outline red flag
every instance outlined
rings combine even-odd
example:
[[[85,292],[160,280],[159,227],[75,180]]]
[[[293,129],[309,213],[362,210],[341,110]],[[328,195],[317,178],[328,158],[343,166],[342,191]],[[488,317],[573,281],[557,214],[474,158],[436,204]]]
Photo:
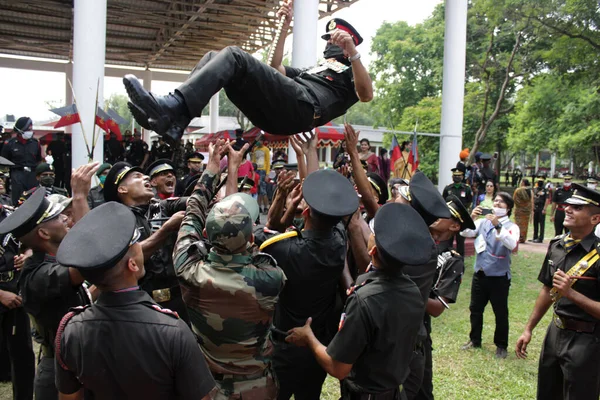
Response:
[[[393,135],[392,141],[391,156],[391,162],[392,168],[393,170],[393,166],[395,166],[397,161],[402,158],[402,152],[396,137],[396,135]]]
[[[55,123],[54,128],[62,127],[74,124],[80,122],[80,118],[75,104],[72,105],[55,109],[51,109],[50,111],[62,117]]]
[[[419,165],[418,149],[417,142],[417,136],[416,129],[413,134],[413,138],[408,158],[408,165],[409,163],[412,167],[413,172],[417,170]]]

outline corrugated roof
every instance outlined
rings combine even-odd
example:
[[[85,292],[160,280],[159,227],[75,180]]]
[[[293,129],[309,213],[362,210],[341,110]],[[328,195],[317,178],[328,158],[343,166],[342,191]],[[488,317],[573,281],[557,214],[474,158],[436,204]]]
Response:
[[[230,45],[237,45],[252,53],[271,44],[276,24],[275,13],[279,5],[279,0],[108,0],[106,50],[106,63],[146,67],[191,70],[203,54],[211,50],[219,50]],[[0,0],[0,53],[63,59],[72,59],[73,0]],[[320,19],[359,0],[320,0]]]

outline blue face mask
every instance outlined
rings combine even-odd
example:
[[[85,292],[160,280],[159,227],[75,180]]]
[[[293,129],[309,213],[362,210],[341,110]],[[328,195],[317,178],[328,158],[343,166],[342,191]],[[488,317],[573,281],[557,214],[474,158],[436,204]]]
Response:
[[[105,184],[106,176],[102,175],[104,176],[100,176],[99,179],[100,183],[103,185]]]

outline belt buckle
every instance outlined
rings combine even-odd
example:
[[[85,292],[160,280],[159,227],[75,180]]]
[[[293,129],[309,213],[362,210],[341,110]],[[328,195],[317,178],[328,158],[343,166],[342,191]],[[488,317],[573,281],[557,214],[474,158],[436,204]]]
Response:
[[[13,271],[10,271],[6,272],[0,272],[0,283],[4,283],[12,281],[14,277],[14,273]]]
[[[167,301],[171,300],[171,293],[170,288],[164,288],[166,289],[161,289],[155,290],[152,292],[152,296],[154,300],[158,303],[166,302]]]
[[[553,321],[557,328],[565,330],[565,326],[564,322],[561,317],[554,313],[553,316]]]
[[[25,171],[30,172],[31,172],[31,168],[27,166],[25,166],[24,169]]]

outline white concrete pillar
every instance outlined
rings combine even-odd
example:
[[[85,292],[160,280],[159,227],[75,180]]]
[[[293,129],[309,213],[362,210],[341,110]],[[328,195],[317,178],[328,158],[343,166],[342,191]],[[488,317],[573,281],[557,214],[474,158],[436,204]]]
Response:
[[[536,153],[535,162],[535,173],[537,174],[539,170],[540,154],[539,152]]]
[[[445,186],[451,182],[451,168],[455,167],[462,145],[462,133],[463,115],[465,72],[466,46],[467,0],[454,0],[445,2],[445,26],[443,72],[442,101],[440,148],[439,175],[438,188],[441,192]]]
[[[215,93],[209,103],[209,129],[210,133],[214,133],[219,131],[219,92]]]
[[[146,69],[143,73],[143,88],[150,92],[152,89],[152,71],[148,69]],[[152,131],[144,129],[145,128],[140,127],[140,128],[142,132],[142,140],[143,140],[147,143],[150,148],[152,146],[150,135]],[[132,136],[133,134],[133,129],[132,131]]]
[[[294,16],[293,37],[292,60],[292,67],[299,68],[311,67],[317,63],[317,26],[319,15],[319,0],[303,0],[294,2]],[[288,163],[297,163],[296,155],[292,147],[288,146]]]
[[[588,175],[591,176],[594,174],[594,162],[592,161],[590,161],[588,165]]]
[[[98,90],[98,104],[103,106],[103,86],[105,55],[107,0],[74,0],[73,66],[73,82],[79,115],[84,127],[83,133],[79,124],[73,125],[72,148],[72,167],[76,168],[89,162],[84,134],[91,151],[93,143],[92,138],[95,127],[95,109],[96,95]],[[103,162],[103,132],[98,128],[99,136],[93,156],[94,161]]]
[[[73,82],[73,64],[70,62],[65,65],[65,106],[70,106],[73,102],[73,91],[71,85]],[[63,128],[66,133],[72,134],[73,129],[73,125],[70,125]]]
[[[328,166],[328,167],[333,164],[332,157],[332,148],[330,145],[326,147],[326,160],[325,158],[326,166]]]

